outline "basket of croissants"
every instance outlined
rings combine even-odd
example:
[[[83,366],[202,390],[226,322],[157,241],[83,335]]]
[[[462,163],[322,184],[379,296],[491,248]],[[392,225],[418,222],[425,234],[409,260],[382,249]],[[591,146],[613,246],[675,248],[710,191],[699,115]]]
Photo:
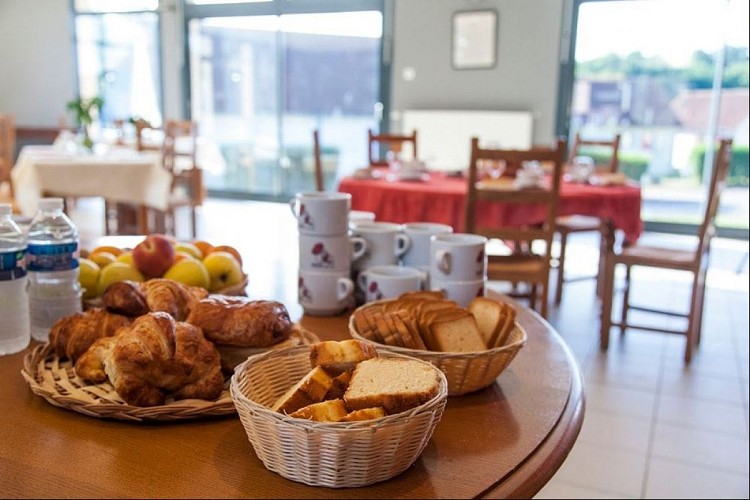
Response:
[[[228,390],[229,377],[237,364],[256,353],[319,341],[315,335],[292,322],[284,305],[275,301],[208,293],[204,288],[186,285],[169,279],[158,278],[142,282],[123,281],[110,285],[102,296],[102,306],[61,318],[52,326],[48,343],[38,346],[25,356],[22,373],[32,391],[52,404],[92,416],[131,420],[171,420],[231,414],[236,412]]]

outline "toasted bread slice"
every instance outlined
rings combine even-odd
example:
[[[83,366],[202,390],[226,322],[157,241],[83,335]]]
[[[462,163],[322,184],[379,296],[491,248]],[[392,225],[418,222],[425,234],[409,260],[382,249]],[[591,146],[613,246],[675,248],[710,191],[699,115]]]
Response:
[[[353,370],[356,364],[363,360],[379,356],[373,345],[354,339],[348,339],[341,341],[324,341],[313,344],[310,350],[310,361],[312,367],[319,366],[331,375],[335,376],[347,371]]]
[[[347,422],[369,420],[383,417],[387,415],[384,408],[380,407],[376,407],[372,408],[366,408],[352,411],[345,416],[340,419],[339,422]]]
[[[342,399],[332,399],[308,405],[290,414],[291,417],[300,418],[321,422],[336,422],[347,416],[348,411],[344,402]]]
[[[490,346],[497,337],[499,330],[502,328],[505,317],[505,309],[503,304],[492,299],[484,297],[475,297],[468,305],[467,310],[473,314],[486,345]]]
[[[398,298],[399,300],[412,298],[430,300],[441,300],[446,298],[444,292],[441,290],[436,290],[434,291],[411,291],[402,293]]]
[[[305,406],[323,401],[333,382],[333,378],[320,367],[315,367],[278,399],[271,408],[272,410],[288,414],[292,413]]]
[[[486,350],[487,346],[484,341],[480,332],[474,315],[465,310],[465,315],[457,315],[449,317],[446,319],[439,319],[430,325],[430,331],[439,350],[443,352],[473,352]]]
[[[504,346],[511,332],[515,326],[516,311],[514,307],[507,303],[503,303],[504,315],[503,322],[497,333],[496,337],[491,342],[489,346],[494,348]]]
[[[352,411],[360,409],[382,406],[388,415],[402,412],[420,405],[428,401],[440,391],[439,379],[435,369],[428,364],[414,359],[404,358],[393,358],[379,357],[360,362],[354,370],[349,386],[344,396],[345,405]]]
[[[423,350],[427,349],[426,344],[425,344],[413,318],[405,309],[392,314],[392,319],[402,338],[407,348]]]

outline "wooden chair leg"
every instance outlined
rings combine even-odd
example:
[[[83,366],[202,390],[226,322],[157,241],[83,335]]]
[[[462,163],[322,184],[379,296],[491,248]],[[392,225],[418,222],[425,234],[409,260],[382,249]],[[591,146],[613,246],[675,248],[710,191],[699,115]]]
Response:
[[[568,233],[565,231],[559,231],[560,239],[560,247],[558,261],[557,275],[555,297],[555,304],[560,306],[561,300],[562,290],[564,279],[564,266]]]
[[[601,303],[600,326],[600,350],[604,351],[608,350],[610,334],[612,320],[611,320],[614,289],[615,272],[616,266],[613,259],[605,252],[601,257],[604,261],[603,270],[599,278],[601,285]]]
[[[195,239],[197,234],[197,216],[196,212],[197,208],[196,206],[191,206],[190,208],[191,214],[190,212],[191,218],[191,234],[193,239]]]
[[[699,281],[699,300],[696,307],[696,311],[697,317],[696,316],[697,333],[695,341],[696,345],[700,345],[702,330],[702,319],[704,307],[705,294],[706,282],[706,271],[703,271],[701,277]]]
[[[626,264],[625,287],[624,286],[622,305],[620,324],[620,330],[621,334],[624,334],[628,320],[629,306],[629,300],[631,280],[631,266]]]
[[[542,317],[546,319],[548,316],[548,295],[549,295],[548,291],[549,287],[548,283],[549,279],[546,280],[546,281],[540,284],[541,288],[541,292],[539,295],[539,299],[541,303],[540,313]]]
[[[691,363],[693,349],[697,344],[702,321],[701,313],[702,309],[702,284],[703,273],[700,271],[694,274],[691,293],[690,307],[688,315],[688,323],[686,331],[686,341],[684,359],[685,363]]]

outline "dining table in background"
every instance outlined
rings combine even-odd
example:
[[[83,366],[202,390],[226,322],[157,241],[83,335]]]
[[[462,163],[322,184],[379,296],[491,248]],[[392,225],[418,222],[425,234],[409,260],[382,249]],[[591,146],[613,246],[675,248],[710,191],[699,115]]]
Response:
[[[64,197],[101,197],[111,202],[121,202],[141,207],[138,226],[145,229],[145,208],[168,209],[172,180],[171,174],[162,167],[160,153],[156,151],[139,152],[127,147],[105,146],[90,152],[70,150],[57,146],[30,145],[22,148],[12,172],[17,202],[24,216],[31,217],[36,212],[38,200],[42,197],[50,195]]]
[[[337,190],[352,195],[352,210],[372,212],[376,214],[376,220],[399,223],[416,222],[432,222],[451,225],[456,232],[463,232],[467,187],[464,175],[432,170],[421,177],[401,181],[396,173],[384,173],[371,178],[348,176],[340,179]],[[562,181],[560,192],[559,215],[584,215],[598,217],[608,222],[614,229],[622,231],[626,242],[635,243],[643,230],[643,223],[641,219],[641,188],[637,185],[628,183],[621,185],[599,185]],[[476,222],[481,225],[498,226],[541,223],[544,219],[544,208],[524,207],[512,211],[498,203],[480,202]]]
[[[518,305],[517,321],[526,329],[529,340],[493,385],[470,394],[449,398],[442,417],[420,457],[405,471],[389,480],[363,487],[334,489],[294,482],[266,469],[254,452],[239,418],[235,415],[166,422],[136,422],[93,417],[53,405],[31,391],[21,374],[24,358],[38,343],[19,353],[0,357],[0,399],[4,405],[0,417],[0,489],[4,496],[19,498],[65,497],[258,498],[484,498],[533,497],[560,468],[578,437],[584,417],[585,402],[581,375],[575,359],[562,338],[546,321],[525,307]],[[348,339],[348,314],[329,317],[301,316],[298,307],[289,307],[293,318],[324,341]],[[498,300],[512,300],[497,295]]]

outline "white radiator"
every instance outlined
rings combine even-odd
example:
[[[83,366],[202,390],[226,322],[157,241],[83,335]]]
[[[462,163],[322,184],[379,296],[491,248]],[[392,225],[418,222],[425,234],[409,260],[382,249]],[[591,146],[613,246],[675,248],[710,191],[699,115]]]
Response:
[[[418,149],[419,159],[425,162],[428,168],[439,170],[460,170],[468,168],[470,157],[470,142],[472,137],[478,137],[482,146],[487,147],[510,149],[526,149],[532,146],[532,127],[533,121],[531,112],[500,111],[441,110],[403,110],[401,114],[401,129],[404,134],[416,129],[418,133]]]

